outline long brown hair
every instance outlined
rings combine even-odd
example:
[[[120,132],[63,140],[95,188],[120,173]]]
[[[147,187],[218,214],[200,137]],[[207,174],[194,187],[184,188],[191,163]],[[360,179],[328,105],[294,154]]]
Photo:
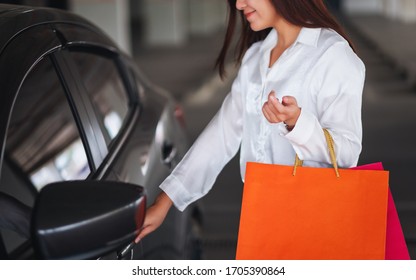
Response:
[[[354,50],[354,46],[341,26],[327,8],[323,0],[271,0],[277,12],[289,22],[295,25],[310,28],[330,28],[334,30],[339,34],[345,38]],[[225,78],[225,62],[230,46],[232,45],[233,37],[237,27],[237,18],[239,13],[241,25],[241,34],[236,47],[236,59],[238,64],[241,60],[245,52],[253,43],[265,39],[271,28],[255,32],[251,30],[249,23],[245,19],[242,11],[236,10],[236,0],[227,0],[228,4],[228,25],[223,46],[216,61],[216,67],[218,67],[220,76]]]

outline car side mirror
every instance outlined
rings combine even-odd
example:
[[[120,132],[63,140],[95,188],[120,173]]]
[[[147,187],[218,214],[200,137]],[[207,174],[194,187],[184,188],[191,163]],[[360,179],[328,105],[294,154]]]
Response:
[[[49,184],[42,189],[35,203],[32,217],[31,233],[35,251],[42,259],[92,259],[114,251],[132,242],[139,232],[143,224],[146,208],[146,198],[144,188],[139,186],[120,182],[98,181],[85,181],[69,181]]]

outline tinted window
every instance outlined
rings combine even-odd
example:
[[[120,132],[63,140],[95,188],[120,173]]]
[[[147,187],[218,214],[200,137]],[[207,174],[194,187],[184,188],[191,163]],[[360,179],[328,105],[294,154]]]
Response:
[[[86,178],[90,172],[86,155],[74,117],[68,103],[65,92],[52,64],[49,59],[42,59],[28,75],[22,86],[13,109],[7,136],[6,147],[6,152],[11,159],[38,189],[51,182]]]
[[[0,187],[0,219],[1,237],[8,253],[12,252],[26,241],[29,236],[29,229],[30,209],[33,205],[36,194],[36,190],[51,182],[86,178],[90,172],[89,166],[84,148],[80,138],[79,132],[64,90],[49,58],[44,58],[30,72],[24,81],[18,94],[12,112],[6,138],[5,157],[2,165]]]
[[[91,53],[77,51],[71,53],[87,91],[92,101],[94,108],[107,140],[109,146],[111,141],[118,135],[126,118],[128,110],[128,96],[122,79],[116,65],[112,59],[107,57]]]

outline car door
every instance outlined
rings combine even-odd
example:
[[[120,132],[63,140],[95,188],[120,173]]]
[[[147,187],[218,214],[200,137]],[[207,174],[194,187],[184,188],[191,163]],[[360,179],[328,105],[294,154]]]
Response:
[[[63,58],[59,62],[63,69],[67,66],[68,72],[65,76],[79,82],[78,87],[91,104],[88,111],[95,114],[96,120],[91,121],[96,135],[105,141],[107,155],[103,159],[93,176],[94,179],[107,180],[110,173],[119,180],[144,186],[149,203],[153,202],[156,196],[161,191],[158,187],[184,155],[188,147],[183,127],[175,116],[175,104],[169,95],[144,79],[135,66],[133,60],[119,51],[106,37],[90,28],[65,24],[55,24],[54,26],[66,47],[59,53]],[[154,233],[143,240],[143,244],[134,250],[134,258],[170,259],[179,258],[187,258],[194,254],[193,250],[194,236],[191,216],[194,212],[194,208],[190,207],[185,213],[172,208],[162,226]],[[114,129],[108,126],[113,121],[117,124]]]
[[[152,203],[160,191],[158,187],[184,155],[188,147],[184,130],[175,114],[175,103],[167,93],[145,80],[136,67],[133,59],[122,53],[104,36],[95,29],[61,23],[54,26],[58,35],[65,46],[59,54],[63,57],[58,61],[61,69],[69,69],[65,73],[65,78],[77,81],[77,86],[89,113],[94,134],[105,148],[101,147],[103,157],[100,162],[96,162],[97,169],[92,178],[96,179],[107,180],[112,176],[121,181],[145,186],[148,202]],[[149,236],[134,251],[134,258],[166,259],[187,258],[194,256],[195,246],[198,242],[195,237],[192,215],[196,212],[194,207],[190,207],[184,213],[173,208],[158,231]],[[110,124],[115,124],[113,129]]]
[[[0,79],[3,100],[0,124],[2,154],[0,164],[0,192],[10,195],[18,201],[31,207],[39,189],[53,181],[82,179],[105,180],[118,180],[142,185],[146,187],[152,201],[159,191],[157,187],[183,155],[187,147],[176,121],[172,119],[174,107],[168,104],[169,97],[161,91],[154,92],[152,86],[141,80],[131,60],[119,52],[115,45],[97,29],[87,24],[51,22],[32,26],[16,33],[0,54],[0,70],[4,78]],[[147,239],[146,243],[135,257],[164,258],[177,258],[189,238],[187,233],[190,212],[181,213],[173,208],[160,230]],[[0,250],[7,251],[5,258],[31,258],[30,241],[13,231],[3,229]],[[173,142],[178,149],[170,149]],[[166,157],[173,161],[165,162]]]
[[[38,25],[17,34],[2,51],[0,58],[0,70],[3,76],[0,82],[3,88],[2,97],[6,109],[2,112],[7,116],[1,120],[1,143],[2,147],[0,176],[0,193],[5,196],[14,198],[16,202],[28,207],[32,206],[39,190],[45,185],[51,182],[66,180],[85,179],[90,176],[96,169],[90,147],[91,143],[85,131],[86,122],[81,121],[80,115],[85,114],[85,107],[75,108],[68,85],[63,83],[62,74],[57,66],[57,54],[62,46],[53,29],[50,25]],[[29,238],[28,227],[16,233],[15,228],[22,228],[23,222],[15,223],[13,215],[15,208],[12,204],[7,209],[1,208],[2,216],[1,244],[4,250],[2,258],[16,259],[33,257]],[[31,42],[30,49],[27,42]]]
[[[5,147],[2,157],[0,191],[31,207],[38,191],[47,184],[55,181],[81,179],[97,179],[116,180],[117,178],[103,161],[109,155],[109,149],[117,149],[116,143],[121,131],[126,132],[127,121],[137,110],[126,76],[121,75],[122,66],[117,60],[118,55],[110,41],[94,32],[87,36],[83,34],[82,45],[72,41],[70,45],[61,31],[53,24],[36,25],[18,34],[3,51],[0,60],[4,60],[2,72],[9,74],[10,83],[4,85],[5,101],[9,103],[7,120],[1,126],[3,134],[2,142]],[[5,229],[2,234],[8,257],[17,258],[24,257],[18,253],[23,247],[30,248],[26,241],[17,234]],[[71,24],[62,24],[61,29],[70,28],[70,32],[64,30],[68,35],[81,33],[84,28]],[[94,75],[104,75],[98,84]],[[88,38],[97,45],[86,44]],[[31,41],[31,48],[23,48],[27,43]],[[26,53],[22,62],[21,53]],[[11,67],[13,71],[8,71],[7,66]],[[0,80],[4,84],[6,79]]]

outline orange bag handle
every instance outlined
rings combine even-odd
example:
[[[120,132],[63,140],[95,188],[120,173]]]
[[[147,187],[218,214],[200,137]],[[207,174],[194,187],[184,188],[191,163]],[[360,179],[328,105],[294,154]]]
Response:
[[[324,128],[323,130],[326,140],[330,156],[331,162],[336,174],[337,178],[339,178],[340,177],[337,163],[336,159],[335,150],[335,146],[334,141],[331,135],[328,130]],[[297,154],[296,154],[293,172],[293,176],[297,175],[296,174],[297,167],[303,165],[303,160],[300,160]]]

